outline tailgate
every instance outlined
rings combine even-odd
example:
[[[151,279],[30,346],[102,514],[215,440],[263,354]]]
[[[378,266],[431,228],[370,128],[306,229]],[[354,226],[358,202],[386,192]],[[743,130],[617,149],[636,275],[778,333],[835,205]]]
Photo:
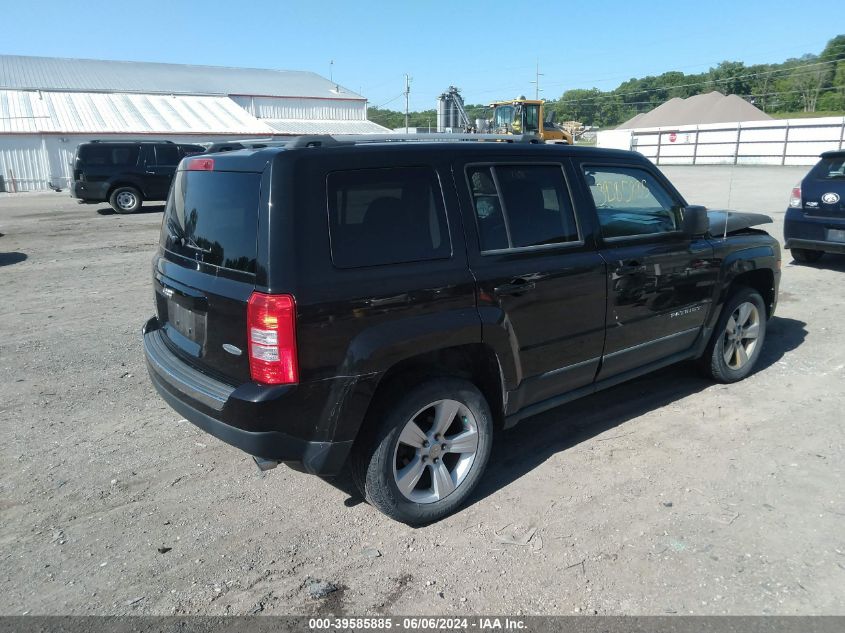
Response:
[[[247,340],[247,303],[255,285],[258,215],[261,180],[261,173],[214,171],[180,171],[174,178],[164,215],[160,239],[163,255],[157,260],[154,280],[157,312],[168,345],[188,362],[205,372],[234,385],[250,380]]]

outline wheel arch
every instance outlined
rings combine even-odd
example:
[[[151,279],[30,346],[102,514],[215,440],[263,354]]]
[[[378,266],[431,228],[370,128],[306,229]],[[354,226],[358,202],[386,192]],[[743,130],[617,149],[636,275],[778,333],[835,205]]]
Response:
[[[462,378],[472,383],[481,391],[488,403],[496,425],[501,426],[504,421],[504,389],[502,369],[495,351],[489,346],[479,342],[446,347],[421,353],[404,359],[391,366],[378,380],[367,413],[389,401],[394,395],[404,393],[410,388],[425,380],[441,377],[453,377]]]
[[[751,270],[736,275],[732,280],[729,290],[729,295],[738,287],[743,286],[751,288],[755,290],[762,296],[766,308],[767,318],[771,317],[774,311],[775,299],[774,274],[771,269],[763,268]]]
[[[107,200],[110,199],[115,190],[124,187],[131,187],[140,192],[142,202],[147,199],[146,195],[140,183],[129,180],[121,179],[109,184],[107,191]]]

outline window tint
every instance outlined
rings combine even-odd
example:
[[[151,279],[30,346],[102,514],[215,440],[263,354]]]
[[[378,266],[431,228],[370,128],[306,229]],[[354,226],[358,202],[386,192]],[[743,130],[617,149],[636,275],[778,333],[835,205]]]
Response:
[[[81,146],[78,151],[78,157],[81,162],[89,166],[134,166],[137,161],[139,147],[134,145],[91,144]]]
[[[173,181],[165,212],[160,242],[169,250],[185,257],[229,269],[254,273],[256,263],[258,210],[261,174],[234,172],[178,171]]]
[[[421,167],[359,170],[330,173],[327,180],[329,223],[333,263],[339,267],[356,267],[445,258],[452,254],[439,180],[433,170]]]
[[[579,241],[579,235],[572,206],[561,167],[553,165],[498,165],[473,167],[468,168],[468,177],[478,225],[482,251]]]
[[[179,151],[176,145],[156,145],[156,164],[162,166],[176,166],[180,161]]]
[[[676,231],[680,226],[679,210],[674,204],[671,196],[647,170],[623,167],[589,167],[584,168],[585,177],[595,204],[603,236],[607,238],[638,236]]]
[[[831,179],[845,179],[845,156],[840,157],[823,159],[812,169],[812,178],[824,180]]]

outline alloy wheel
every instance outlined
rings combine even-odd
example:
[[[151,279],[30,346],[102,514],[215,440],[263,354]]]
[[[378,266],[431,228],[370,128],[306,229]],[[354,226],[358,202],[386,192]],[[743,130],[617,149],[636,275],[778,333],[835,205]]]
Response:
[[[725,363],[731,370],[738,370],[744,367],[753,355],[758,343],[760,328],[760,312],[754,303],[747,301],[740,304],[731,315],[727,322],[723,342],[723,355]]]
[[[394,481],[401,494],[411,501],[424,504],[440,501],[456,490],[464,481],[472,468],[478,449],[479,436],[478,425],[471,411],[463,404],[455,400],[446,399],[434,402],[421,409],[407,421],[401,432],[394,452],[393,467]]]

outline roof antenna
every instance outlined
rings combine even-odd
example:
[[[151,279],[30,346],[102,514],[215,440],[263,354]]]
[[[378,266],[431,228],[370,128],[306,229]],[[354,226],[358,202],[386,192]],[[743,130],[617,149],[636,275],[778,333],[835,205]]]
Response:
[[[726,239],[727,233],[728,222],[730,211],[731,202],[732,196],[732,189],[734,170],[734,166],[731,166],[730,171],[729,185],[728,200],[727,208],[725,210],[725,222],[723,234],[723,239]]]

